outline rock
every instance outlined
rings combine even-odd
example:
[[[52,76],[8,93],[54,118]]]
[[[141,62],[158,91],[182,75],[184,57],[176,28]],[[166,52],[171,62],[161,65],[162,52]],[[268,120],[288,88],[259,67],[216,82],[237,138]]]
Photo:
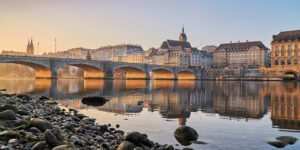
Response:
[[[15,106],[9,105],[2,105],[4,106],[0,106],[0,112],[7,110],[11,110],[15,112],[19,111],[18,110]]]
[[[34,145],[33,146],[31,149],[32,150],[43,150],[46,145],[46,142],[45,141],[41,141],[39,142]]]
[[[152,147],[155,146],[154,142],[153,142],[148,139],[145,139],[141,141],[141,143],[148,147]]]
[[[192,148],[190,148],[186,147],[188,148],[184,148],[181,150],[195,150]]]
[[[23,126],[25,130],[27,128],[30,126],[30,122],[26,120],[19,120],[16,122],[16,126],[20,126],[25,125]]]
[[[39,100],[49,100],[51,99],[45,96],[41,96],[40,98],[39,96]]]
[[[136,148],[133,149],[135,150],[144,150],[144,149],[140,147],[136,147]]]
[[[53,125],[49,122],[41,119],[35,118],[31,118],[30,121],[30,125],[31,127],[35,127],[42,131],[43,132],[47,130],[45,129],[52,129],[53,127]]]
[[[80,113],[74,115],[80,119],[82,119],[88,116],[85,115]]]
[[[53,147],[58,145],[58,141],[56,137],[51,131],[52,130],[48,129],[45,131],[45,139],[47,144],[51,146],[53,146]]]
[[[200,141],[190,141],[191,143],[196,144],[208,144],[206,142]]]
[[[106,102],[110,101],[109,100],[103,97],[100,97],[97,96],[93,97],[86,97],[82,99],[82,103],[87,105],[98,106],[103,106]]]
[[[135,147],[134,144],[128,141],[124,141],[118,146],[117,150],[134,150]]]
[[[86,124],[94,124],[96,120],[97,119],[86,117],[84,117],[81,121],[81,123]]]
[[[288,144],[280,141],[272,141],[267,143],[273,146],[278,148],[282,148],[286,146]]]
[[[23,115],[30,115],[30,112],[29,112],[25,110],[21,110],[17,111],[18,114]]]
[[[29,130],[30,132],[35,133],[41,133],[41,131],[37,128],[35,127],[31,127]]]
[[[19,138],[20,136],[17,132],[13,131],[4,131],[0,132],[0,140],[7,141],[9,141],[11,139]]]
[[[85,146],[84,142],[78,138],[78,137],[74,135],[74,136],[71,137],[71,139],[74,143],[76,145],[83,147]]]
[[[174,150],[174,147],[171,145],[167,145],[166,148],[168,150]]]
[[[14,111],[10,110],[7,110],[0,112],[0,119],[9,120],[16,120],[16,115]]]
[[[276,138],[278,140],[285,143],[293,145],[291,144],[294,144],[298,139],[297,138],[290,136],[280,136]]]
[[[138,100],[137,105],[141,105],[145,103],[143,101],[139,101]]]
[[[133,132],[129,132],[125,137],[124,139],[127,141],[133,142],[134,143],[138,143],[146,139],[147,137],[144,135],[138,132],[134,131]]]
[[[116,124],[116,128],[119,128],[121,126],[118,124]]]
[[[8,144],[16,145],[20,142],[16,139],[10,139],[8,142]]]
[[[52,149],[53,150],[72,150],[71,147],[70,147],[67,145],[59,145],[61,146],[57,146]]]
[[[31,96],[24,94],[21,94],[17,95],[18,98],[26,100],[31,100],[32,99]]]
[[[177,141],[183,145],[185,145],[186,146],[191,144],[190,141],[197,141],[198,137],[198,134],[196,130],[188,126],[182,126],[180,127],[179,127],[175,130],[174,135]]]
[[[39,138],[31,133],[32,132],[27,132],[25,136],[26,141],[29,142],[39,141]]]

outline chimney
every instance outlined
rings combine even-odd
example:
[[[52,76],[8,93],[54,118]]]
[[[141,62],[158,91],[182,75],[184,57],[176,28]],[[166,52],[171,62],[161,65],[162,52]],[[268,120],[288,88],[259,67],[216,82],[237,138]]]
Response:
[[[248,40],[245,41],[248,42]]]

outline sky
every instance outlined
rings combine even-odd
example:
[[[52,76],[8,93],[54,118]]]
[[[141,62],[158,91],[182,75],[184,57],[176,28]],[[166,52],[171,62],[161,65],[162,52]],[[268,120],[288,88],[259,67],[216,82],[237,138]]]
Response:
[[[182,26],[184,26],[187,37],[192,46],[200,48],[207,45],[218,45],[224,43],[242,41],[261,41],[269,48],[273,35],[283,31],[300,29],[300,1],[298,0],[0,0],[0,51],[5,50],[25,51],[27,45],[28,39],[32,37],[35,47],[39,54],[46,52],[54,52],[54,39],[57,38],[57,51],[61,51],[77,47],[82,47],[95,49],[105,45],[126,44],[137,44],[142,46],[146,50],[152,47],[158,48],[162,42],[167,39],[172,39],[177,40],[181,31]],[[39,48],[36,47],[39,42]]]

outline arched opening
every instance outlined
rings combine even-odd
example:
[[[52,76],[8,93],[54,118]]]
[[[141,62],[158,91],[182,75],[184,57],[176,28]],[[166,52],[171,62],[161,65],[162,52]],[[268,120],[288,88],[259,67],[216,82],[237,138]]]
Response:
[[[195,73],[193,73],[189,71],[181,71],[179,72],[178,73],[178,80],[194,80],[196,78],[194,74]]]
[[[121,67],[119,68],[114,70],[113,75],[115,80],[116,79],[146,79],[146,74],[141,70],[136,68],[130,67]]]
[[[1,77],[12,78],[51,78],[51,73],[50,69],[42,65],[34,63],[28,62],[7,62],[0,65],[1,70],[0,73],[1,73]]]
[[[76,78],[93,79],[100,79],[104,78],[104,73],[102,70],[97,68],[93,66],[82,64],[71,64],[73,65],[64,66],[59,69],[58,70],[58,78],[69,79]]]
[[[151,88],[155,90],[160,89],[172,89],[174,88],[175,84],[174,80],[165,80],[161,81],[157,80],[153,80],[151,83]]]
[[[167,80],[171,80],[175,79],[174,74],[171,72],[167,70],[163,69],[155,69],[157,70],[152,70],[150,73],[150,78],[153,79]]]
[[[297,73],[296,73],[292,71],[288,71],[290,72],[286,72],[283,76],[283,80],[297,80],[298,78],[297,77]]]

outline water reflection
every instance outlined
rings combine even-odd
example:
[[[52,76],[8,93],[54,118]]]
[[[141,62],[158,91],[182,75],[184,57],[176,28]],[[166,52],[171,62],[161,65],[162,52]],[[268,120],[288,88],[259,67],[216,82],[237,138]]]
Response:
[[[6,88],[8,93],[27,93],[37,95],[43,95],[58,99],[63,104],[77,109],[86,110],[94,109],[98,112],[91,113],[97,115],[103,112],[114,115],[110,117],[121,116],[129,117],[127,116],[144,115],[139,121],[144,122],[149,117],[153,118],[157,117],[152,113],[156,113],[166,121],[176,121],[176,126],[201,122],[202,112],[206,116],[211,116],[214,122],[219,119],[223,123],[227,121],[234,122],[243,122],[248,124],[252,121],[258,121],[262,124],[269,121],[269,124],[263,125],[263,128],[278,128],[277,132],[286,131],[291,131],[295,132],[300,131],[300,119],[299,96],[300,84],[296,82],[274,82],[218,81],[205,81],[183,80],[178,81],[168,80],[74,80],[0,80],[0,89]],[[95,107],[82,104],[80,98],[88,96],[97,96],[105,96],[111,100],[104,105]],[[200,117],[196,121],[192,120],[193,116]],[[272,131],[263,134],[278,134]],[[143,105],[138,105],[139,101],[143,101]],[[109,117],[110,121],[114,120]],[[218,115],[218,119],[214,118]]]

